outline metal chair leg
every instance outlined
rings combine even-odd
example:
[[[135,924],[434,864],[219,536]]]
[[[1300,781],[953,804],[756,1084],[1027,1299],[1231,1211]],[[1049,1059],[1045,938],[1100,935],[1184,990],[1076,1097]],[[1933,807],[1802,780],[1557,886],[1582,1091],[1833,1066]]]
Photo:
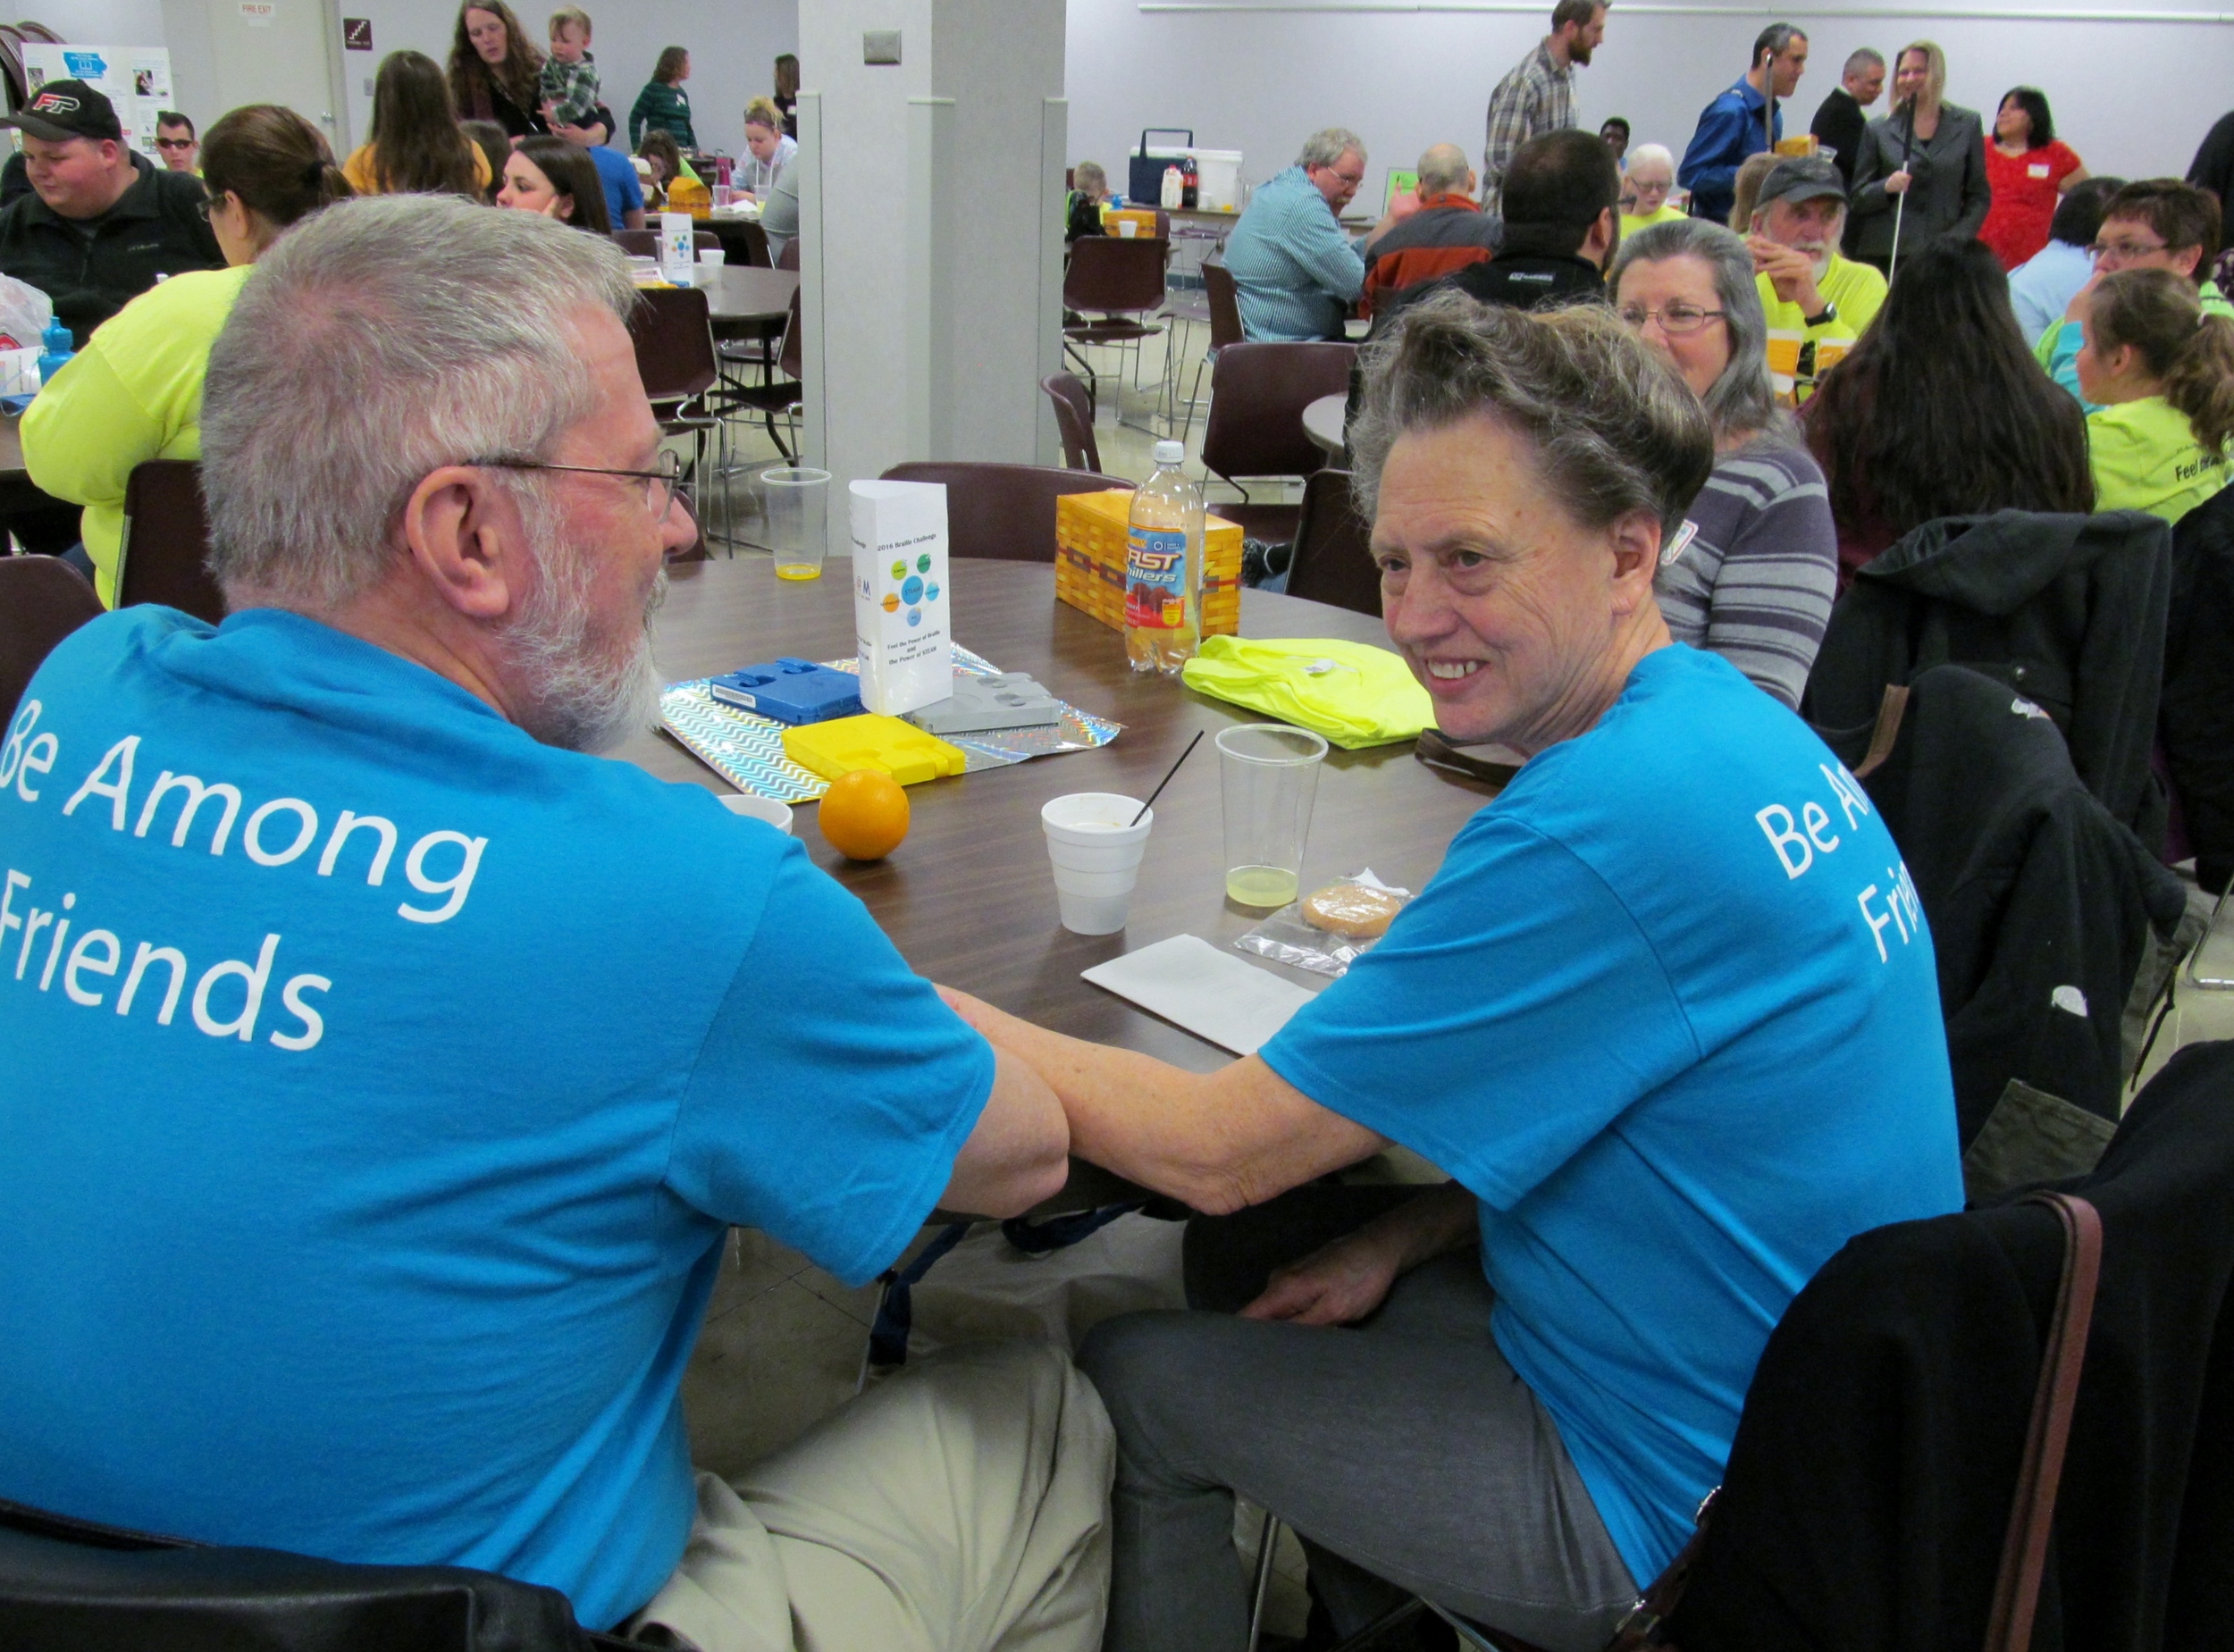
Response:
[[[1258,1556],[1252,1589],[1247,1652],[1257,1652],[1263,1624],[1264,1611],[1281,1524],[1277,1517],[1266,1509],[1260,1530]]]

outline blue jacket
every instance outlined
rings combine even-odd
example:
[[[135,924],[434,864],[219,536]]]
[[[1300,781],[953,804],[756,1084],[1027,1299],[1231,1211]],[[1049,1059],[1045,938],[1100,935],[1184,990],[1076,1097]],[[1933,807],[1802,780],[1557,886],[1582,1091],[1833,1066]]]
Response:
[[[1251,340],[1301,341],[1341,338],[1343,317],[1364,287],[1366,265],[1323,196],[1300,166],[1294,164],[1257,188],[1229,239],[1223,260],[1234,280],[1246,337]]]
[[[1692,215],[1726,224],[1734,205],[1735,175],[1746,158],[1773,146],[1762,132],[1766,96],[1742,78],[1704,108],[1678,171],[1677,182],[1692,192]],[[1773,138],[1782,138],[1782,108],[1773,117]]]

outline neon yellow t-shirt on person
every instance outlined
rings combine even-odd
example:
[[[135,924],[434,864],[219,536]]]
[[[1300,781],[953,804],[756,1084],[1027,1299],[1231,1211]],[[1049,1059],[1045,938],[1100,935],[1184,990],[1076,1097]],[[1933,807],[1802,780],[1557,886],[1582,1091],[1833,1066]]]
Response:
[[[1689,215],[1680,208],[1666,202],[1651,214],[1641,215],[1620,214],[1620,231],[1622,238],[1625,239],[1645,229],[1659,223],[1682,220]]]
[[[2197,440],[2188,418],[2159,395],[2103,407],[2087,417],[2090,456],[2096,491],[2096,510],[2137,509],[2153,512],[2171,524],[2213,496],[2228,481],[2226,458],[2207,454]]]
[[[22,417],[20,433],[27,472],[34,484],[53,497],[84,506],[80,529],[103,604],[114,607],[126,483],[134,466],[146,460],[200,458],[199,415],[209,354],[250,271],[245,266],[180,273],[143,293],[93,332],[86,346],[38,394]]]
[[[1780,398],[1788,405],[1812,394],[1813,378],[1803,378],[1798,369],[1802,345],[1831,341],[1843,349],[1858,339],[1882,306],[1888,285],[1880,272],[1833,253],[1817,290],[1836,314],[1814,327],[1809,326],[1799,304],[1781,300],[1768,275],[1757,275],[1757,288],[1767,323],[1772,382]],[[1826,351],[1815,376],[1833,364]]]

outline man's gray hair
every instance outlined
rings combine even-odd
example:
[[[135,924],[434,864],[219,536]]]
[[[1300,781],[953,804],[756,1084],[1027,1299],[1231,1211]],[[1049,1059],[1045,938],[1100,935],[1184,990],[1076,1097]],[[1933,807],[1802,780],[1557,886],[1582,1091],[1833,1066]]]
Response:
[[[1466,152],[1457,145],[1442,143],[1432,147],[1420,156],[1417,170],[1417,194],[1422,197],[1457,193],[1465,189],[1472,169]]]
[[[1388,453],[1403,434],[1440,429],[1482,414],[1491,416],[1528,442],[1539,458],[1535,472],[1569,516],[1588,527],[1602,528],[1636,511],[1650,512],[1671,535],[1711,472],[1715,449],[1708,418],[1679,377],[1599,303],[1535,313],[1480,303],[1454,289],[1440,289],[1407,306],[1393,332],[1366,348],[1360,414],[1349,431],[1360,512],[1371,519]]]
[[[1315,132],[1306,141],[1296,164],[1306,169],[1334,167],[1344,155],[1355,151],[1363,164],[1366,158],[1366,151],[1361,139],[1346,129],[1328,128]]]
[[[1885,68],[1885,60],[1880,52],[1864,46],[1853,51],[1845,62],[1842,71],[1842,79],[1850,79],[1860,73],[1871,69],[1882,71]]]
[[[1726,440],[1768,431],[1789,435],[1791,420],[1776,405],[1767,358],[1768,330],[1751,252],[1741,235],[1705,219],[1687,218],[1650,226],[1622,242],[1607,276],[1608,291],[1617,305],[1622,274],[1633,264],[1659,263],[1679,257],[1692,257],[1709,266],[1730,348],[1730,360],[1702,400],[1718,440]]]
[[[210,355],[201,419],[203,475],[212,526],[211,567],[223,588],[316,613],[341,604],[378,582],[397,555],[400,513],[418,482],[435,468],[481,458],[538,457],[592,407],[593,390],[575,327],[579,311],[602,309],[625,320],[636,300],[626,260],[613,242],[533,213],[497,210],[445,195],[391,195],[340,203],[287,233],[257,262]],[[513,475],[504,484],[532,494],[530,478]]]

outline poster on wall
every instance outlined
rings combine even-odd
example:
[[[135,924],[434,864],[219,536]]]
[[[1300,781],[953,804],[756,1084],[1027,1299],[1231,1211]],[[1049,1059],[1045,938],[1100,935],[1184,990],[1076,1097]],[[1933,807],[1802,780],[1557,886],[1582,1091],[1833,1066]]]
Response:
[[[120,48],[103,46],[26,42],[21,47],[28,88],[33,96],[50,80],[77,79],[97,88],[112,100],[129,144],[152,161],[155,159],[155,123],[158,112],[172,105],[172,86],[170,55],[166,48]]]

